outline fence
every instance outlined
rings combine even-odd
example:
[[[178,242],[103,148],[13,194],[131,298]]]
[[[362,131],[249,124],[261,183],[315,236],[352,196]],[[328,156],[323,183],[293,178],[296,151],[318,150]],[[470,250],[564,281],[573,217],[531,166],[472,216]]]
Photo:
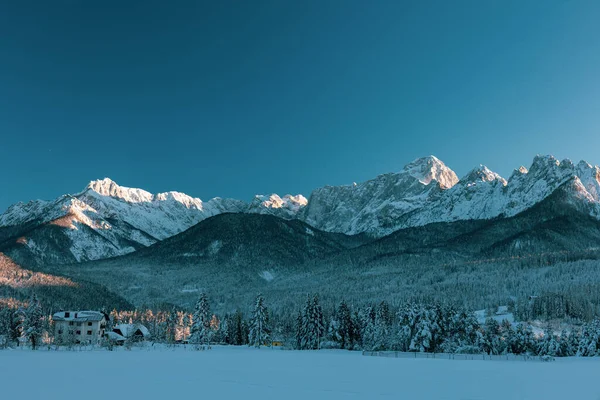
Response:
[[[476,354],[464,354],[442,353],[409,352],[388,351],[363,351],[362,356],[369,356],[395,358],[432,359],[466,360],[480,360],[503,361],[553,361],[554,357],[546,356],[514,355],[515,354],[498,355]]]

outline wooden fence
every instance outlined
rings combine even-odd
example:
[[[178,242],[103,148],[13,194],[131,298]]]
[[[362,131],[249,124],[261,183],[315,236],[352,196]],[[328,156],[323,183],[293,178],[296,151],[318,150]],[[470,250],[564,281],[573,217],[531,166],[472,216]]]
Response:
[[[546,356],[516,355],[512,354],[500,355],[474,354],[433,353],[417,352],[381,351],[362,351],[363,356],[369,356],[393,358],[434,359],[465,360],[480,360],[503,361],[531,361],[536,362],[545,361],[553,361],[554,357]]]

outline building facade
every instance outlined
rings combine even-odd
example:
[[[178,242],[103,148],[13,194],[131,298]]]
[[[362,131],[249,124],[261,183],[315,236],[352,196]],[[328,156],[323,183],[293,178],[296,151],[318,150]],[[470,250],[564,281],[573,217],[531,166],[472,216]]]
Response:
[[[99,344],[105,334],[107,318],[105,314],[95,311],[62,311],[54,314],[52,318],[54,322],[55,340],[62,343],[85,344]]]

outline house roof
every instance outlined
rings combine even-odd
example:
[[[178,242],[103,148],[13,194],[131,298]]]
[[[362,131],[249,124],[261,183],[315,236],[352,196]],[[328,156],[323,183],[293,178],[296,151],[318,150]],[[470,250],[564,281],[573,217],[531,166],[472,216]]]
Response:
[[[96,311],[61,311],[54,314],[52,318],[55,321],[71,321],[80,322],[97,321],[101,321],[106,317],[103,313]],[[68,313],[68,317],[66,316]]]
[[[135,332],[139,330],[143,337],[149,337],[150,333],[148,329],[143,325],[139,324],[119,324],[114,327],[113,331],[118,331],[122,336],[129,337],[135,334]]]
[[[107,337],[111,340],[116,341],[125,341],[126,339],[126,338],[119,334],[115,332],[106,332]]]

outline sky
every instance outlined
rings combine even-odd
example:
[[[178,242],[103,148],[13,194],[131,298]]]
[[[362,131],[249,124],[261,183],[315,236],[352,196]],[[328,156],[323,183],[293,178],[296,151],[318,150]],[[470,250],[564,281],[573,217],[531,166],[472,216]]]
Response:
[[[507,178],[515,167],[529,166],[536,153],[600,164],[600,1],[402,1],[398,0],[216,1],[21,1],[0,2],[0,213],[12,203],[81,191],[90,180],[110,177],[119,184],[158,192],[177,190],[206,200],[216,196],[249,200],[256,194],[308,194],[316,187],[365,181],[382,173],[399,171],[414,158],[434,154],[461,176],[482,163]]]

